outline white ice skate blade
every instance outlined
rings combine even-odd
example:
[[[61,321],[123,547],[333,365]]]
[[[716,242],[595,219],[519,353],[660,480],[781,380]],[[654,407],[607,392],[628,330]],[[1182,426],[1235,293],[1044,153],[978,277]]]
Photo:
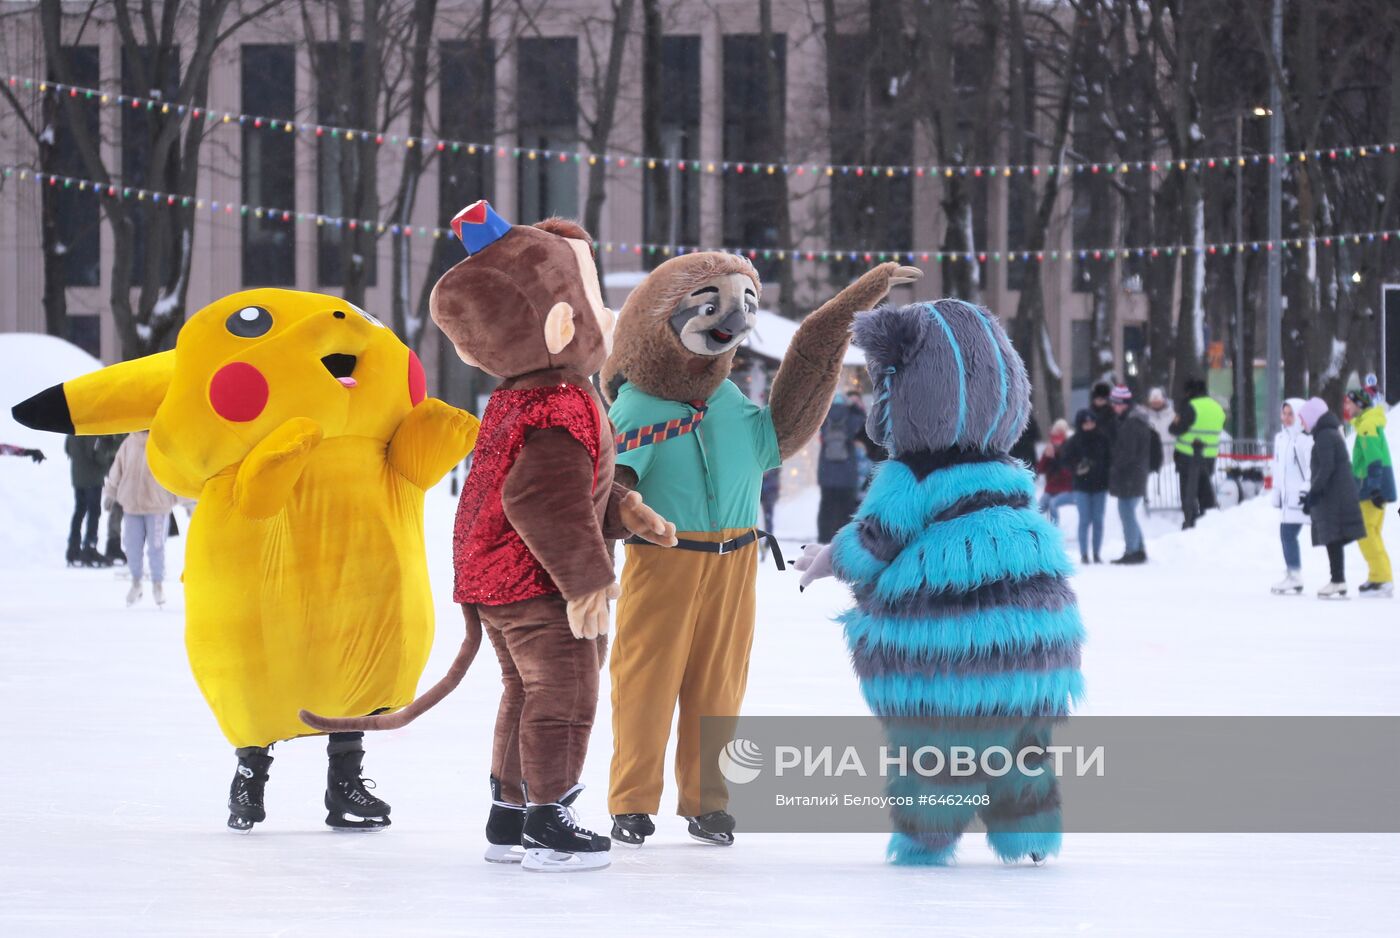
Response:
[[[1300,587],[1284,589],[1276,588],[1271,589],[1271,594],[1278,596],[1297,596],[1302,595],[1303,589],[1300,585]]]
[[[573,853],[553,850],[546,848],[525,848],[522,869],[532,872],[553,873],[584,872],[604,869],[610,865],[610,857],[608,852]]]
[[[501,864],[520,864],[525,857],[525,849],[519,845],[493,845],[488,846],[483,857],[486,862]]]

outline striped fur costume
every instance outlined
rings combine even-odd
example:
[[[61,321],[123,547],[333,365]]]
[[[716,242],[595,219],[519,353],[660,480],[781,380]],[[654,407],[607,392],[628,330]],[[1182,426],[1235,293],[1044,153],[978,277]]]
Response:
[[[1084,635],[1060,533],[1034,509],[1034,479],[1026,467],[1005,455],[1027,424],[1031,396],[1025,368],[997,320],[987,311],[957,300],[876,309],[856,319],[854,343],[865,350],[876,395],[867,430],[891,450],[857,515],[832,541],[832,570],[855,591],[856,606],[841,617],[863,694],[895,745],[978,748],[1049,743],[1050,728],[1081,695],[1080,650]],[[940,865],[951,861],[961,833],[979,813],[994,851],[1005,861],[1053,855],[1061,845],[1058,788],[1047,771],[963,778],[909,776],[890,783],[894,794],[949,794],[966,796],[963,804],[892,809],[895,828],[888,855],[894,863]]]

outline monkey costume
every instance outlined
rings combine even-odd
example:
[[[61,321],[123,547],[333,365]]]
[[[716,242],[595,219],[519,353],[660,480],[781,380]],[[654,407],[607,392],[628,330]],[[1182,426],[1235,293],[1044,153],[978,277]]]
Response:
[[[446,694],[460,679],[476,650],[483,624],[500,663],[504,688],[496,721],[491,780],[493,807],[487,829],[490,862],[522,862],[529,869],[591,869],[605,866],[609,841],[575,826],[566,811],[575,798],[596,708],[599,670],[605,657],[608,601],[617,595],[611,554],[605,540],[639,533],[668,545],[673,533],[634,493],[613,484],[613,432],[589,378],[604,360],[613,316],[603,305],[589,235],[575,223],[552,218],[533,226],[512,226],[481,200],[460,212],[452,223],[469,255],[441,277],[430,296],[430,314],[464,362],[502,379],[486,406],[472,467],[461,495],[454,534],[455,600],[462,605],[468,636],[448,678],[407,709],[408,716],[371,717],[354,723],[354,728],[387,728],[403,724]]]
[[[738,715],[744,693],[754,628],[758,548],[756,530],[762,475],[802,448],[817,431],[832,401],[855,312],[874,306],[893,286],[921,276],[918,270],[887,263],[873,269],[802,321],[774,379],[768,408],[751,403],[728,378],[736,348],[753,328],[762,287],[751,263],[739,255],[712,252],[683,255],[661,264],[629,296],[620,315],[612,351],[601,377],[618,435],[617,476],[678,528],[679,550],[661,550],[629,540],[611,668],[614,744],[608,809],[618,822],[613,835],[637,844],[654,829],[643,816],[658,812],[670,724],[679,701],[680,716],[676,774],[680,790],[678,814],[692,819],[691,834],[714,843],[732,843],[733,819],[723,812],[729,798],[721,780],[700,771],[718,755],[700,752],[700,717]],[[641,821],[640,831],[627,829],[630,822]]]

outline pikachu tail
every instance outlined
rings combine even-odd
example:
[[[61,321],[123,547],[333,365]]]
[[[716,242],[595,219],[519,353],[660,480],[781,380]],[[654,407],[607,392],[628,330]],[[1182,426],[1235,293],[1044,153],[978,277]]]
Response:
[[[455,658],[447,673],[429,690],[398,711],[361,717],[337,718],[323,717],[306,710],[300,710],[299,717],[307,725],[321,732],[346,732],[391,730],[403,727],[436,705],[457,687],[469,668],[479,648],[481,640],[481,621],[474,606],[463,606],[466,623],[466,634]]]

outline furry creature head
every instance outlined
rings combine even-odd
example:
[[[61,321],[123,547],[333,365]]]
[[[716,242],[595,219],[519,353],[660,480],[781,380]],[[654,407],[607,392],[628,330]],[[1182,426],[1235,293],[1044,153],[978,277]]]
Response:
[[[936,452],[949,449],[1004,453],[1019,439],[1030,416],[1030,383],[1023,363],[996,317],[986,310],[953,298],[898,307],[886,306],[858,316],[853,327],[855,345],[864,349],[876,399],[866,423],[870,436],[897,454],[919,451]]]
[[[552,368],[565,368],[587,377],[597,371],[606,356],[613,322],[612,312],[604,306],[589,234],[577,224],[561,219],[548,219],[533,226],[498,224],[502,229],[441,277],[430,294],[430,314],[465,363],[504,379]]]
[[[746,257],[720,252],[702,252],[675,257],[658,266],[628,297],[619,316],[612,353],[602,370],[601,381],[605,396],[610,402],[624,382],[630,382],[646,393],[663,399],[687,401],[707,399],[729,375],[736,348],[754,327],[761,287],[757,273]]]

